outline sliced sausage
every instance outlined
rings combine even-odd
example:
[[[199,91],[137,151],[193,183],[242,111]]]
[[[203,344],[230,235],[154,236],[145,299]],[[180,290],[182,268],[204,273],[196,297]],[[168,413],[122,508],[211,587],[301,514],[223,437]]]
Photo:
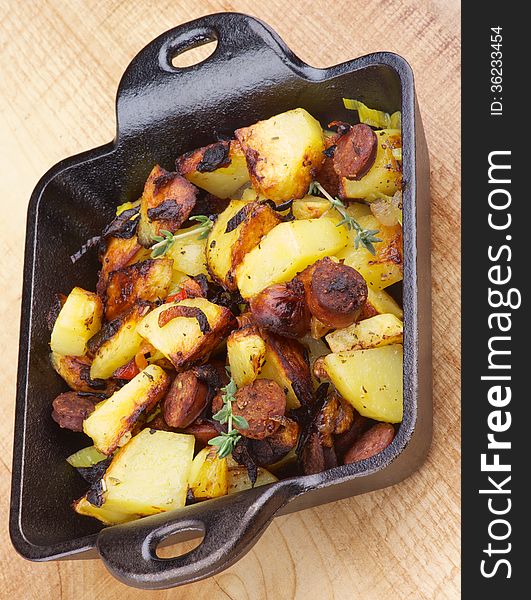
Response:
[[[96,404],[101,401],[101,398],[83,393],[71,392],[65,392],[56,397],[52,404],[53,409],[52,413],[52,417],[60,427],[79,432],[83,431],[83,422],[94,410]]]
[[[310,313],[306,303],[304,285],[300,280],[296,279],[287,283],[274,284],[266,288],[250,301],[250,307],[253,320],[259,326],[269,331],[285,336],[296,338],[302,337],[310,329]]]
[[[344,328],[355,322],[359,315],[363,306],[366,302],[368,292],[367,285],[364,279],[355,269],[341,263],[337,263],[327,257],[318,261],[305,273],[301,274],[305,283],[306,297],[310,311],[321,323],[332,328]]]
[[[284,418],[280,427],[275,433],[262,440],[258,440],[254,439],[249,441],[249,450],[257,465],[262,466],[270,465],[275,463],[282,459],[286,454],[296,446],[299,437],[300,427],[298,423],[291,419]]]
[[[352,422],[350,428],[346,431],[335,435],[334,445],[338,458],[341,459],[345,454],[354,444],[358,440],[362,434],[370,428],[374,422],[358,413],[355,409],[352,409]]]
[[[337,128],[337,133],[331,136],[326,138],[324,154],[325,158],[317,174],[317,180],[331,196],[338,196],[340,191],[340,182],[339,177],[335,170],[334,166],[333,157],[337,148],[337,143],[342,136],[350,129],[350,125],[345,123],[337,122],[333,122],[329,124],[329,128]]]
[[[368,171],[375,161],[378,142],[377,137],[373,130],[367,125],[363,124],[357,124],[349,129],[337,142],[333,158],[334,169],[338,176],[356,180],[361,179]]]
[[[168,425],[163,416],[162,413],[158,413],[153,419],[143,425],[153,430],[157,430],[169,432],[175,432],[176,429]]]
[[[244,417],[249,425],[248,429],[243,429],[239,431],[246,437],[254,439],[262,439],[272,434],[278,430],[280,423],[274,418],[284,415],[286,407],[286,397],[284,392],[278,384],[271,380],[259,379],[241,388],[235,395],[236,400],[233,404],[233,413]]]
[[[302,470],[305,475],[309,475],[319,473],[325,469],[325,465],[323,449],[317,432],[313,432],[308,437],[301,452],[301,462]]]
[[[344,457],[344,464],[348,464],[369,458],[381,452],[390,445],[394,438],[395,434],[394,428],[391,424],[385,423],[378,423],[365,432],[361,436],[347,452]]]
[[[219,435],[218,429],[209,421],[202,419],[198,419],[184,429],[183,433],[194,435],[196,442],[203,446],[207,445],[209,440]]]
[[[189,370],[178,374],[172,383],[162,404],[162,413],[165,421],[171,427],[177,427],[184,428],[191,424],[202,412],[206,408],[208,401],[208,385],[202,381],[194,374],[193,370]]]
[[[301,453],[301,464],[302,470],[305,475],[309,475],[318,473],[330,468],[337,466],[337,458],[333,447],[329,448],[322,445],[319,433],[315,431],[308,436]]]
[[[248,424],[248,429],[235,428],[244,436],[248,438],[261,440],[274,433],[281,427],[279,418],[284,416],[286,405],[286,397],[284,391],[276,382],[266,379],[259,379],[239,389],[235,396],[235,400],[232,404],[233,414],[244,417]],[[222,395],[218,394],[213,401],[212,409],[214,414],[223,407]]]

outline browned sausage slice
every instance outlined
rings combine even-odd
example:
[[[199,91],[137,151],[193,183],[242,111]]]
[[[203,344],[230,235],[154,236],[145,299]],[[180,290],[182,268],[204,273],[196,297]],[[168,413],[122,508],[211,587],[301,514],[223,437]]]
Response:
[[[333,157],[336,150],[339,139],[350,129],[351,125],[342,122],[334,121],[328,125],[329,129],[335,129],[338,131],[325,139],[325,149],[323,152],[325,158],[317,174],[317,179],[328,193],[334,196],[338,196],[340,191],[340,182],[339,177],[335,170],[334,165]]]
[[[319,473],[325,469],[325,463],[323,449],[321,443],[319,434],[317,432],[313,432],[308,437],[302,450],[301,461],[302,470],[305,475],[309,475]]]
[[[333,158],[334,169],[338,176],[356,180],[362,178],[374,163],[376,156],[378,142],[377,137],[373,130],[367,125],[363,124],[359,124],[354,126],[338,140]]]
[[[320,260],[300,274],[300,278],[304,281],[305,285],[307,303],[312,314],[322,323],[331,328],[344,328],[355,322],[367,300],[368,289],[365,280],[356,270],[349,266],[341,263],[337,263],[327,257]]]
[[[259,326],[267,330],[280,335],[296,338],[303,337],[310,327],[310,314],[306,303],[303,283],[296,279],[287,283],[274,284],[266,288],[250,301],[250,307],[253,320]]]
[[[251,454],[257,465],[262,466],[270,465],[275,463],[281,459],[297,444],[300,430],[299,424],[291,419],[284,417],[281,425],[275,433],[262,440],[251,440],[249,446]]]
[[[360,437],[361,435],[371,427],[372,421],[369,419],[359,414],[356,410],[352,409],[352,423],[349,429],[345,432],[339,433],[335,436],[334,445],[337,455],[341,459]]]
[[[201,413],[205,408],[208,402],[208,386],[196,376],[192,370],[188,370],[177,375],[172,384],[162,404],[162,412],[165,422],[171,427],[175,427],[184,428],[191,424]]]
[[[348,464],[369,458],[381,452],[390,445],[394,438],[395,434],[394,428],[391,424],[385,423],[378,423],[365,432],[346,453],[344,459],[344,464]]]
[[[307,439],[301,453],[301,462],[302,470],[305,475],[309,475],[318,473],[330,468],[337,466],[337,459],[334,449],[323,445],[318,432],[312,432]]]
[[[219,432],[213,424],[208,421],[200,419],[198,419],[195,421],[184,430],[184,433],[193,435],[198,443],[203,446],[206,446],[209,440],[219,435]]]
[[[248,429],[238,429],[243,436],[254,439],[262,439],[276,432],[280,426],[280,421],[274,418],[284,416],[286,405],[286,396],[281,387],[274,380],[260,379],[239,389],[235,396],[235,400],[232,405],[233,414],[243,416],[249,425]]]
[[[166,422],[162,414],[160,413],[153,418],[148,422],[144,423],[141,428],[147,427],[153,430],[157,430],[169,432],[174,432],[177,430],[174,428],[169,426]]]
[[[52,404],[53,409],[52,413],[52,417],[60,427],[80,432],[83,431],[83,421],[94,411],[95,405],[102,400],[97,396],[88,395],[83,393],[79,394],[75,392],[65,392],[56,397]]]

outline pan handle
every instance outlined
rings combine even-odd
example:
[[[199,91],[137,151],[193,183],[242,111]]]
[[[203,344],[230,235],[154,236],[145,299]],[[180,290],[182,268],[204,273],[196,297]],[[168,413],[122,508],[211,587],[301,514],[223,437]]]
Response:
[[[189,506],[171,513],[163,513],[126,524],[103,529],[98,536],[97,547],[105,566],[116,578],[128,585],[144,589],[163,589],[193,582],[213,575],[229,567],[247,553],[265,530],[277,512],[295,496],[302,492],[295,481],[285,480],[271,486],[260,487],[241,493]],[[175,535],[190,538],[193,532],[205,535],[203,541],[192,551],[174,558],[158,558],[156,548],[164,539]]]
[[[127,135],[129,129],[137,128],[142,121],[142,107],[148,105],[150,111],[158,111],[166,104],[174,111],[184,108],[197,93],[197,74],[199,70],[208,72],[210,77],[200,79],[203,89],[208,78],[210,85],[208,93],[215,94],[217,73],[228,68],[227,62],[231,61],[230,69],[236,76],[240,70],[262,82],[272,78],[277,80],[281,73],[287,73],[303,63],[293,54],[276,33],[261,21],[243,14],[230,12],[208,15],[183,24],[160,35],[137,54],[126,70],[119,85],[117,100],[117,113],[120,130]],[[212,41],[217,41],[217,47],[207,59],[192,66],[181,68],[172,66],[172,59],[181,53]],[[146,95],[150,101],[146,103]]]

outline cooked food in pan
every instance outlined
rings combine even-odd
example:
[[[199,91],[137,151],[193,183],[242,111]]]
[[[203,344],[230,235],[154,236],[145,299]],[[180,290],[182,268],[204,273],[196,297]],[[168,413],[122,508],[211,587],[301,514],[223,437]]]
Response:
[[[122,204],[100,238],[101,268],[95,293],[76,286],[67,296],[57,295],[50,313],[52,366],[70,389],[52,401],[52,416],[59,426],[84,433],[93,443],[66,459],[89,483],[88,493],[74,502],[74,510],[111,525],[250,488],[298,474],[311,475],[336,466],[364,460],[386,449],[402,419],[402,311],[398,301],[403,272],[400,113],[388,115],[347,99],[345,107],[357,111],[359,123],[332,122],[325,128],[302,107],[236,130],[232,138],[177,156],[175,172],[154,165],[139,200]]]

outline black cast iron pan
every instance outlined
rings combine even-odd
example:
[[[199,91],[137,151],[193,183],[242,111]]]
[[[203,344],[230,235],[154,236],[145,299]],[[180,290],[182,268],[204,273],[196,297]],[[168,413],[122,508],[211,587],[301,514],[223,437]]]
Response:
[[[58,163],[39,181],[32,195],[28,212],[17,397],[10,526],[12,543],[24,557],[37,561],[100,556],[109,570],[121,581],[140,588],[161,589],[201,579],[225,569],[248,551],[274,516],[392,485],[409,475],[421,465],[431,441],[431,344],[429,171],[428,156],[410,68],[402,58],[390,53],[371,54],[324,70],[302,63],[265,24],[242,14],[226,13],[208,16],[170,30],[153,41],[136,56],[122,77],[117,96],[117,134],[114,142]],[[292,108],[304,107],[324,124],[335,118],[352,121],[356,114],[343,108],[342,97],[356,98],[387,112],[403,110],[404,222],[404,420],[392,445],[376,457],[315,475],[295,478],[124,525],[107,528],[72,511],[70,503],[84,492],[85,484],[63,459],[89,441],[59,429],[50,417],[50,401],[65,388],[50,367],[46,316],[52,296],[57,291],[68,292],[75,284],[94,289],[98,267],[96,256],[88,254],[74,266],[68,258],[90,237],[99,233],[119,202],[138,198],[147,175],[155,163],[172,170],[176,155],[214,141],[215,136],[230,135],[234,129]],[[156,545],[170,537],[176,541],[203,534],[205,540],[187,555],[166,559],[156,557]],[[217,50],[203,63],[181,69],[172,66],[171,59],[183,51],[217,39]]]

